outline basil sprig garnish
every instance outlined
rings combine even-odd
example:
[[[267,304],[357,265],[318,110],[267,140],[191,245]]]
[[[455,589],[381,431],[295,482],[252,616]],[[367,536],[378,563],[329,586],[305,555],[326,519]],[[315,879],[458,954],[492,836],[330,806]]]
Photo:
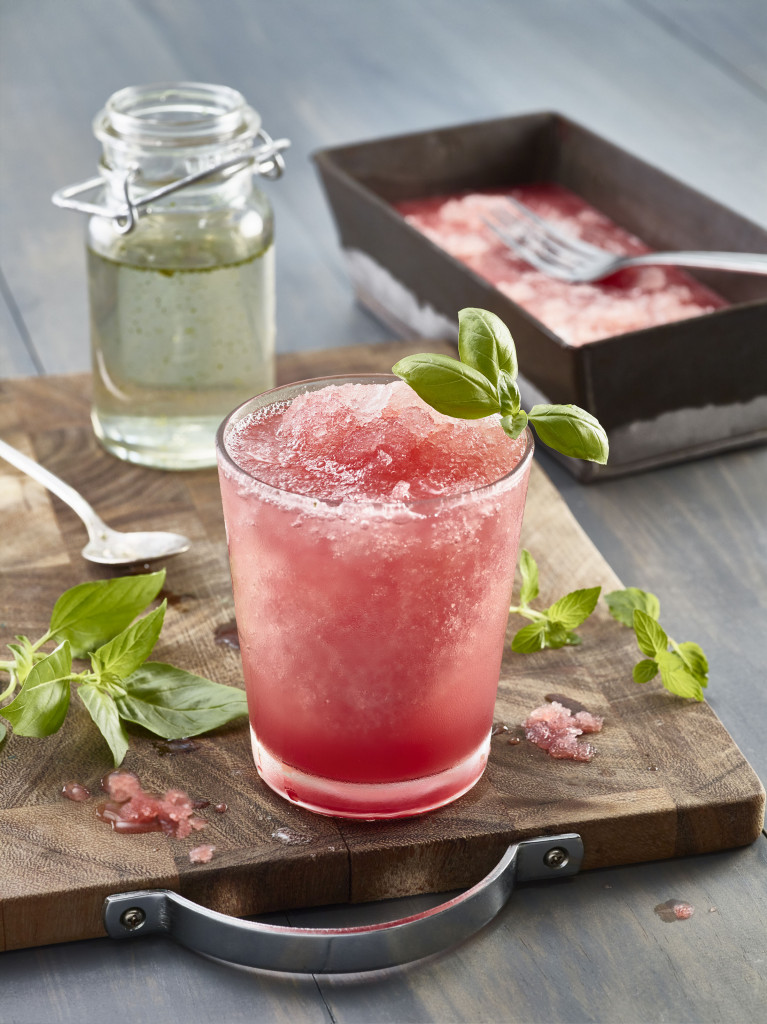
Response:
[[[72,685],[109,747],[116,767],[122,762],[130,744],[124,722],[136,723],[167,740],[205,733],[247,713],[245,693],[233,687],[222,685],[165,663],[148,661],[162,628],[166,609],[166,601],[140,619],[135,617],[158,597],[165,578],[165,571],[81,584],[64,592],[55,604],[48,630],[36,643],[21,635],[9,647],[14,659],[0,662],[0,671],[6,671],[11,679],[0,695],[0,702],[15,696],[0,712],[17,735],[36,737],[50,736],[62,726],[69,710]],[[73,658],[90,658],[91,670],[73,672]],[[49,641],[58,644],[50,654],[41,650]],[[0,747],[8,732],[0,723]]]
[[[539,404],[526,412],[521,409],[519,389],[517,383],[518,367],[515,346],[509,330],[498,316],[486,310],[469,307],[459,311],[459,360],[443,355],[424,353],[405,357],[392,367],[392,372],[407,382],[426,403],[441,413],[458,418],[473,419],[499,414],[502,428],[512,438],[519,437],[529,422],[534,426],[541,441],[564,455],[603,464],[607,462],[609,447],[606,433],[596,418],[578,406]]]

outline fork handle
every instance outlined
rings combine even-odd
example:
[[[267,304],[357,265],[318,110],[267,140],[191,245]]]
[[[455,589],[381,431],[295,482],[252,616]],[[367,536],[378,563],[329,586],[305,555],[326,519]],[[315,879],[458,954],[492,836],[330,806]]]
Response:
[[[767,274],[767,254],[762,254],[704,251],[682,251],[680,252],[656,252],[627,257],[623,263],[624,266],[654,265],[668,265],[747,272],[757,274]]]
[[[108,529],[91,506],[76,490],[32,459],[6,442],[0,439],[0,456],[49,490],[67,504],[82,519],[92,540],[97,533]]]

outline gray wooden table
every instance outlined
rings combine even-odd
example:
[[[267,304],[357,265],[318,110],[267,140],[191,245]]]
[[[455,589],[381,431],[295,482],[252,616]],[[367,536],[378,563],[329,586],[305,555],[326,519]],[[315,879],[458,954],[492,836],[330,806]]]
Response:
[[[767,224],[767,8],[762,0],[534,0],[280,0],[110,0],[0,0],[0,376],[83,371],[89,363],[82,224],[49,204],[53,189],[91,175],[99,148],[90,133],[90,120],[111,92],[128,84],[165,80],[201,80],[234,85],[261,111],[267,130],[293,139],[287,176],[270,189],[278,223],[279,345],[283,351],[384,340],[389,334],[353,303],[329,215],[307,156],[319,146],[545,108],[563,112],[761,224]],[[347,978],[294,977],[232,969],[153,939],[128,947],[103,940],[3,954],[0,958],[0,1018],[3,1022],[180,1021],[736,1021],[764,1019],[767,996],[767,837],[749,848],[716,855],[588,873],[564,887],[532,886],[520,891],[492,925],[456,950],[406,968]],[[670,633],[699,639],[711,660],[710,702],[763,780],[767,777],[765,654],[767,635],[767,449],[755,448],[584,489],[544,458],[544,464],[580,522],[624,581],[658,592]],[[350,924],[396,916],[435,902],[424,896],[392,906],[337,907],[288,915],[292,923]],[[687,900],[697,908],[691,920],[664,924],[653,908],[671,897]]]

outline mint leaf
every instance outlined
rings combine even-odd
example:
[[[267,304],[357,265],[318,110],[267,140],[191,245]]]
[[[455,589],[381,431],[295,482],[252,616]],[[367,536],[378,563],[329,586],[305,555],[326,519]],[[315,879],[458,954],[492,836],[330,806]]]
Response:
[[[576,590],[566,595],[551,605],[547,611],[548,618],[552,621],[560,624],[568,630],[575,628],[591,615],[595,608],[601,591],[601,587],[595,587]]]
[[[522,549],[519,560],[519,565],[522,579],[521,583],[520,600],[521,605],[526,606],[539,595],[539,578],[538,567],[533,557],[527,549]]]
[[[614,619],[633,629],[633,613],[636,608],[645,612],[657,621],[660,614],[660,602],[654,594],[636,588],[630,587],[623,590],[617,590],[605,595],[605,600]]]
[[[534,426],[542,442],[567,456],[593,461],[603,465],[608,461],[609,445],[606,433],[598,420],[586,411],[575,405],[535,405],[528,413],[529,420]]]
[[[518,372],[515,346],[508,328],[498,316],[486,310],[469,307],[458,312],[459,330],[459,355],[462,363],[476,370],[494,385],[498,385],[500,371],[504,371],[514,380]]]
[[[633,627],[636,634],[637,643],[641,652],[649,657],[654,657],[659,654],[667,652],[668,642],[668,636],[656,620],[640,609],[635,609],[633,616]]]
[[[517,653],[532,653],[543,649],[545,645],[546,620],[538,620],[520,629],[513,638],[511,646],[511,650]]]
[[[459,418],[469,419],[482,418],[500,411],[500,405],[495,388],[491,382],[478,371],[448,356],[437,354],[418,354],[403,358],[392,367],[392,372],[406,381],[426,403],[441,413]]]
[[[167,604],[165,599],[159,607],[124,630],[111,640],[91,654],[91,660],[94,671],[98,676],[109,674],[119,677],[129,676],[148,658],[157,641],[162,627]]]
[[[548,619],[545,621],[544,640],[544,647],[552,649],[557,649],[567,646],[574,646],[579,645],[583,642],[578,635],[568,630],[562,623]]]
[[[164,569],[154,573],[117,578],[80,584],[64,592],[56,602],[51,618],[50,631],[53,637],[60,641],[65,639],[70,642],[73,657],[82,657],[110,640],[128,626],[136,616],[154,600],[163,585],[165,574]]]
[[[148,662],[122,682],[127,696],[115,698],[120,717],[142,726],[167,739],[175,739],[201,734],[247,714],[246,694],[234,687],[220,684],[167,664],[156,662]]]
[[[528,421],[527,415],[524,411],[520,411],[512,415],[504,415],[501,419],[501,425],[504,431],[510,438],[515,439],[523,432],[527,425]]]
[[[72,657],[69,643],[65,640],[49,655],[32,668],[21,689],[12,702],[2,709],[2,715],[12,726],[15,733],[24,736],[41,737],[50,735],[60,728],[66,716],[70,700],[70,680]]]
[[[648,682],[658,674],[659,667],[656,661],[652,659],[647,659],[639,662],[634,666],[632,674],[635,682],[641,684]]]
[[[684,642],[676,645],[676,650],[689,672],[700,684],[705,689],[708,684],[708,672],[709,668],[707,658],[699,645],[693,642]]]
[[[79,687],[78,692],[92,719],[100,731],[109,746],[113,756],[115,768],[123,762],[129,746],[129,739],[120,719],[117,707],[114,698],[93,684],[85,683]]]
[[[675,695],[686,698],[691,698],[702,702],[704,698],[700,682],[691,675],[681,658],[675,652],[667,651],[660,651],[656,657],[660,670],[662,681],[665,688]]]

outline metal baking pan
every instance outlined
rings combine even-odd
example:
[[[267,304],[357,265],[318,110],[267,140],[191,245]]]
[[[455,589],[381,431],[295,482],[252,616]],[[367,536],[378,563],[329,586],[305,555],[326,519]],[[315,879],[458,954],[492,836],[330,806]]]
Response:
[[[524,402],[576,403],[597,416],[610,434],[611,454],[607,467],[562,458],[572,473],[581,480],[627,473],[767,440],[767,277],[697,270],[694,275],[732,304],[708,314],[576,346],[568,344],[489,283],[441,249],[405,221],[393,204],[409,199],[540,182],[554,182],[569,188],[654,249],[707,249],[767,252],[767,231],[557,113],[538,113],[473,123],[319,150],[313,157],[335,219],[351,280],[359,301],[403,337],[456,338],[456,312],[465,305],[494,310],[509,325],[519,351]]]

